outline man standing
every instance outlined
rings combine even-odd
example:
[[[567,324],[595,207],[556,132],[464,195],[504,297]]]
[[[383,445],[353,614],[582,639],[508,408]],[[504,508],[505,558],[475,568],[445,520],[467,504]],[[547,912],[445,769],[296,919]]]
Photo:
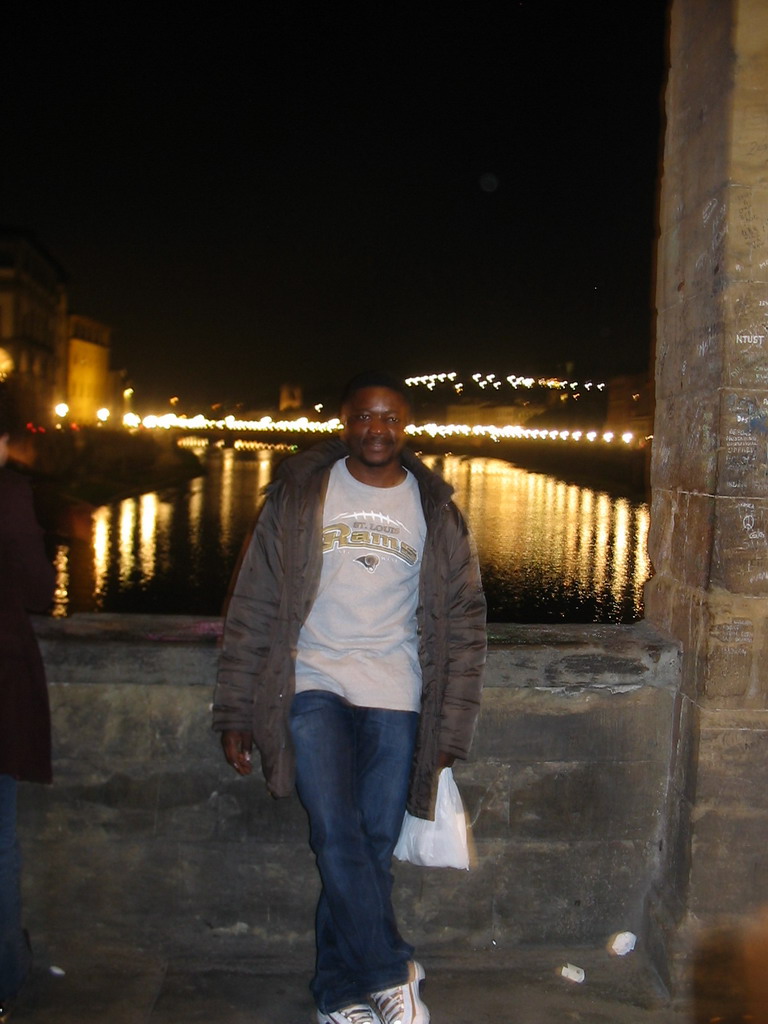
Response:
[[[478,710],[486,646],[485,607],[477,561],[464,520],[451,499],[452,489],[403,446],[410,405],[403,385],[388,375],[371,371],[350,381],[341,400],[342,435],[285,461],[269,491],[240,568],[228,608],[213,716],[228,761],[241,776],[251,773],[251,747],[257,746],[268,789],[275,797],[290,795],[295,784],[310,821],[310,839],[323,885],[316,916],[317,968],[311,985],[319,1024],[427,1024],[430,1015],[418,992],[424,969],[413,960],[413,948],[400,936],[392,906],[391,860],[406,806],[415,816],[432,817],[439,770],[468,755]]]

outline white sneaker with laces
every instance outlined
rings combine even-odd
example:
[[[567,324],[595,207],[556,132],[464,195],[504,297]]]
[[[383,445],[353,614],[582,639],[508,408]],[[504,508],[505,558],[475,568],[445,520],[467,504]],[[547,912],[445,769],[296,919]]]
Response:
[[[407,983],[370,994],[370,1002],[383,1024],[429,1024],[430,1018],[429,1010],[420,997],[419,984],[426,976],[423,968],[416,960],[409,963],[409,978]]]
[[[377,1024],[377,1020],[370,1006],[366,1004],[354,1004],[326,1014],[319,1010],[317,1012],[317,1024]]]

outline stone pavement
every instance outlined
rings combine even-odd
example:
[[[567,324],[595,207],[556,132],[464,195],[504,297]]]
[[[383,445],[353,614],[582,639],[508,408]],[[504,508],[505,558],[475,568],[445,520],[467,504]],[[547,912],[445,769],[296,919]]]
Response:
[[[36,969],[10,1020],[43,1024],[308,1024],[315,1019],[307,986],[312,961],[300,956],[290,961],[227,962],[217,949],[206,962],[126,948],[76,948],[71,944],[51,951],[36,949]],[[423,994],[436,1024],[686,1024],[714,1019],[709,1007],[694,1014],[688,1007],[672,1006],[638,950],[623,958],[611,957],[605,950],[540,948],[516,949],[503,954],[472,954],[459,960],[423,956],[427,977]],[[584,982],[567,981],[557,971],[567,961],[585,969]],[[721,1021],[742,1019],[720,1016]]]

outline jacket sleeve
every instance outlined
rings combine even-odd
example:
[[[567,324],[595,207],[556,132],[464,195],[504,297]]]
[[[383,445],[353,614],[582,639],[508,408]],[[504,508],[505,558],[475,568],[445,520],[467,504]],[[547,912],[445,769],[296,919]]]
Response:
[[[461,513],[453,504],[451,508],[454,519],[445,584],[446,590],[448,661],[448,679],[442,701],[439,743],[439,750],[460,758],[467,758],[470,749],[480,706],[483,670],[487,652],[486,602],[482,587],[478,560],[473,541]]]
[[[262,508],[236,574],[226,613],[222,646],[213,704],[213,729],[219,732],[230,729],[249,731],[253,728],[253,706],[258,679],[266,663],[279,614],[284,575],[283,552],[279,495],[282,489],[278,487],[269,494]]]
[[[0,605],[11,603],[30,612],[44,612],[50,605],[54,595],[55,579],[55,570],[46,553],[43,538],[43,532],[36,520],[31,489],[27,481],[12,470],[4,469],[3,485],[0,489],[0,513],[2,520],[0,527],[0,575],[3,581],[3,594]]]

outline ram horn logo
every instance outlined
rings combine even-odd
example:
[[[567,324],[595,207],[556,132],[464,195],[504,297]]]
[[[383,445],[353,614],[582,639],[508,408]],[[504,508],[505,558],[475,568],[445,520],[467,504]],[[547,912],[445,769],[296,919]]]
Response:
[[[358,557],[354,560],[359,563],[368,571],[374,573],[380,561],[379,557],[374,554],[367,554]]]

